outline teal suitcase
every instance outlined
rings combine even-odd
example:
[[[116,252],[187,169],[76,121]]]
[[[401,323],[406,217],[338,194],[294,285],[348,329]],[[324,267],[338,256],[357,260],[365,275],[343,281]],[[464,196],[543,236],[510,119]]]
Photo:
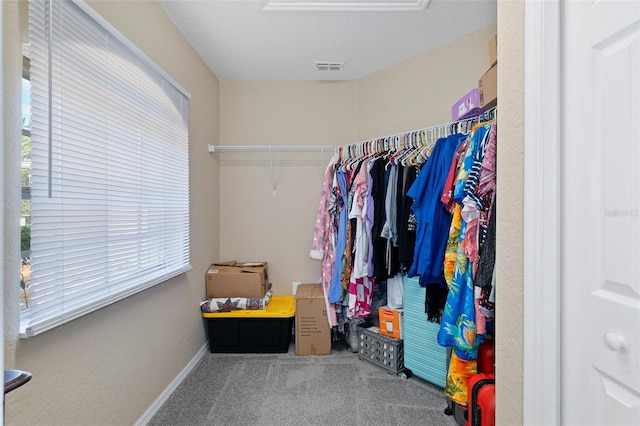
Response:
[[[425,288],[420,287],[418,277],[409,278],[405,276],[403,288],[404,292],[403,299],[404,314],[403,331],[405,368],[409,369],[411,374],[440,387],[445,388],[447,369],[447,352],[445,347],[440,346],[437,342],[437,334],[441,325],[427,321],[425,310]]]

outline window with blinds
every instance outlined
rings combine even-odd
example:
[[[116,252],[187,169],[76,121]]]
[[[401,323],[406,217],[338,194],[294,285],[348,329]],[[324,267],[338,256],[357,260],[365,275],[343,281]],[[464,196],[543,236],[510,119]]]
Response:
[[[31,103],[31,271],[29,307],[21,313],[21,337],[33,336],[190,270],[189,234],[188,93],[83,2],[66,0],[46,1],[31,0],[29,4]]]

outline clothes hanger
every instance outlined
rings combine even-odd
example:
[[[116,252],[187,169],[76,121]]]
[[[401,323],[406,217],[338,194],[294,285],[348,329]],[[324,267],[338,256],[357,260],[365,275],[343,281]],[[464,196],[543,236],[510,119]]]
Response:
[[[369,140],[367,144],[367,155],[364,157],[367,159],[371,159],[376,158],[379,154],[379,144],[378,140]]]
[[[409,166],[409,159],[413,157],[416,152],[420,150],[420,146],[418,143],[418,132],[416,131],[407,134],[407,148],[397,160],[396,164],[399,164],[405,166]]]
[[[394,144],[395,152],[391,156],[386,167],[388,171],[390,165],[398,165],[397,160],[403,153],[407,149],[405,136],[396,135],[394,138]]]
[[[407,160],[407,165],[412,166],[419,166],[420,164],[417,160],[418,156],[426,146],[426,131],[422,130],[418,132],[418,139],[416,142],[416,148],[412,154]]]
[[[415,160],[418,164],[422,164],[426,162],[430,155],[432,150],[435,145],[436,141],[443,137],[447,134],[449,126],[441,126],[436,128],[431,128],[427,136],[426,142],[424,148],[420,151]]]
[[[397,141],[395,136],[390,138],[389,139],[389,149],[386,154],[384,158],[386,163],[385,165],[385,169],[388,170],[393,163],[393,160],[397,154]]]
[[[364,146],[365,142],[363,142],[355,145],[355,151],[356,155],[354,156],[353,160],[348,166],[348,170],[350,171],[354,171],[359,162],[361,162],[363,157],[364,157]]]

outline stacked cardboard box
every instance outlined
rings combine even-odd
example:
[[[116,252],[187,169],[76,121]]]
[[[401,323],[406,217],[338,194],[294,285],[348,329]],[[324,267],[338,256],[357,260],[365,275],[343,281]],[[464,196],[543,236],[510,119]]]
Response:
[[[269,282],[268,273],[268,262],[246,262],[228,261],[226,262],[212,264],[206,274],[206,294],[207,298],[263,298],[267,291]]]
[[[321,284],[300,284],[297,288],[295,297],[296,303],[295,328],[295,351],[296,355],[331,355],[331,333],[328,320],[323,289]]]
[[[492,66],[496,64],[497,62],[497,35],[494,35],[491,39],[489,43],[489,53],[490,65]]]
[[[489,45],[489,56],[491,67],[483,75],[480,79],[478,85],[480,107],[484,109],[488,109],[497,105],[497,35],[491,38]]]
[[[497,105],[497,62],[480,78],[478,86],[480,105],[482,109],[488,109]]]

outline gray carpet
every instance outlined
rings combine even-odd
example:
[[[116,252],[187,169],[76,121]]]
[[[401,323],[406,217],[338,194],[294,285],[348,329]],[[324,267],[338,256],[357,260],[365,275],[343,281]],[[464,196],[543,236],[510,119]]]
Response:
[[[337,425],[369,426],[386,425],[413,425],[456,426],[454,419],[445,415],[446,402],[441,388],[415,377],[405,380],[367,361],[361,360],[339,343],[334,343],[333,354],[326,356],[295,356],[293,342],[288,353],[276,354],[206,354],[190,374],[179,386],[158,411],[148,424],[155,425]]]

